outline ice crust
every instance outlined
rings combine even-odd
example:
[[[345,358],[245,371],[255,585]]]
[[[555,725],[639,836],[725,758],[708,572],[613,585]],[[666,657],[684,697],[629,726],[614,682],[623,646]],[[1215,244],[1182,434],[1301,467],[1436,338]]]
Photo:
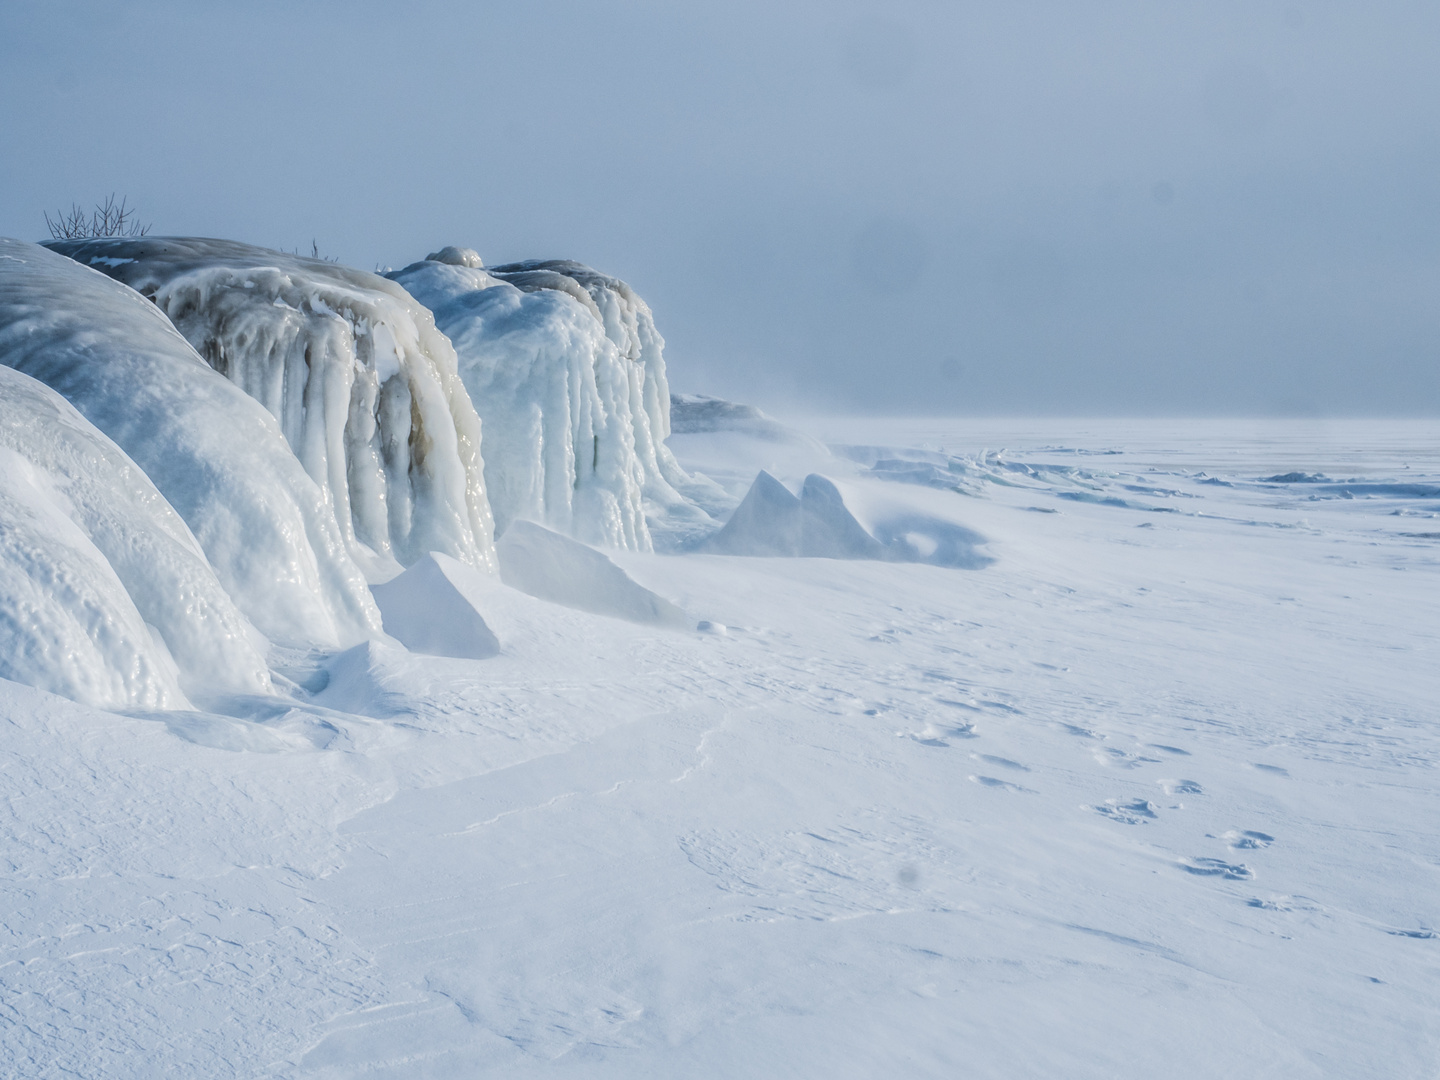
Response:
[[[52,389],[20,372],[0,365],[0,447],[28,462],[24,492],[48,491],[48,505],[59,510],[74,523],[120,581],[140,619],[156,630],[179,668],[181,682],[192,692],[204,689],[244,693],[267,693],[273,690],[264,657],[268,645],[225,592],[189,529],[152,483],[119,448]],[[148,635],[130,646],[141,656],[151,645]],[[130,699],[129,704],[154,704],[145,693]],[[117,610],[128,606],[117,597],[109,605]]]
[[[529,518],[589,543],[639,550],[651,550],[655,536],[714,528],[702,506],[719,491],[702,478],[687,475],[663,442],[669,434],[669,392],[661,339],[647,304],[624,282],[571,261],[525,262],[484,269],[474,250],[451,247],[389,275],[434,312],[436,323],[450,336],[460,357],[460,373],[485,423],[486,480],[499,534],[515,519]]]
[[[66,257],[36,245],[0,237],[0,364],[22,371],[55,389],[141,469],[191,530],[224,589],[255,626],[272,642],[337,647],[365,639],[380,631],[380,618],[360,569],[350,556],[323,494],[292,453],[274,417],[232,383],[211,370],[156,306],[129,288]]]
[[[312,479],[324,489],[347,548],[372,581],[384,580],[431,551],[440,551],[487,572],[494,572],[493,530],[483,471],[480,420],[459,378],[454,350],[429,313],[398,285],[375,274],[235,242],[208,238],[148,238],[56,242],[49,246],[136,289],[160,308],[209,364],[260,403],[277,419],[288,443]]]

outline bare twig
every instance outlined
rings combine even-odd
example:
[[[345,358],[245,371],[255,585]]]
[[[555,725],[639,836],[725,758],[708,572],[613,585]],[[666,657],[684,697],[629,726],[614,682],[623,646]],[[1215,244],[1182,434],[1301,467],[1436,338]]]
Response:
[[[124,196],[117,202],[113,193],[102,203],[97,203],[92,214],[87,216],[78,204],[72,204],[70,211],[58,211],[54,220],[45,212],[46,225],[53,239],[81,239],[115,237],[140,237],[148,235],[150,224],[141,225],[135,218],[135,210],[129,206]]]

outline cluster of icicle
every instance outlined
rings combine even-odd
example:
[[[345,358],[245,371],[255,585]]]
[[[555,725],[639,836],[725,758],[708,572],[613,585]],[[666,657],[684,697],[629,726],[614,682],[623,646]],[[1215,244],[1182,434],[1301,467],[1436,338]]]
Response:
[[[352,558],[375,580],[384,580],[430,551],[439,551],[480,569],[493,570],[492,521],[484,487],[480,420],[459,378],[454,350],[429,313],[397,285],[375,274],[228,241],[202,239],[138,238],[59,242],[48,246],[129,286],[153,302],[210,365],[273,414],[294,454],[325,494]]]
[[[669,434],[669,393],[661,338],[648,305],[624,282],[571,261],[524,262],[486,269],[473,249],[449,247],[388,275],[429,309],[458,352],[461,376],[485,423],[485,479],[499,534],[513,521],[527,518],[591,543],[650,551],[653,528],[675,531],[714,526],[697,504],[713,493],[703,480],[686,475],[664,443]]]

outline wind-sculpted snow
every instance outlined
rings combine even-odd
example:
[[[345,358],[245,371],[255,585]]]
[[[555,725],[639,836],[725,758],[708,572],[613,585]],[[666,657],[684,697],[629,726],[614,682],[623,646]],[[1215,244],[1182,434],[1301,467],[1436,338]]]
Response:
[[[188,528],[146,476],[119,449],[52,389],[16,370],[0,366],[0,447],[25,459],[44,490],[55,493],[53,501],[95,547],[122,584],[140,617],[157,631],[179,667],[182,681],[193,691],[202,687],[257,694],[273,690],[264,659],[265,643],[223,589]],[[152,644],[146,636],[138,648],[141,653]]]
[[[492,524],[483,473],[480,421],[458,376],[455,352],[428,313],[399,286],[374,274],[230,241],[189,238],[133,238],[55,243],[50,246],[129,285],[156,303],[207,362],[268,409],[311,478],[325,490],[347,548],[373,580],[382,580],[431,551],[441,551],[477,568],[493,572]]]
[[[0,446],[0,676],[88,704],[111,708],[139,707],[174,708],[189,705],[179,687],[174,664],[150,636],[144,621],[108,561],[73,520],[66,495],[56,487],[55,478],[7,446]],[[9,395],[8,384],[0,392]]]
[[[58,391],[140,468],[189,527],[225,590],[259,630],[278,643],[350,644],[378,632],[381,622],[360,570],[350,556],[323,495],[288,448],[277,423],[264,408],[208,367],[158,309],[132,290],[43,247],[0,238],[0,364],[23,371]]]
[[[669,396],[661,339],[648,307],[625,283],[573,262],[514,263],[486,271],[470,249],[449,248],[389,275],[434,311],[437,324],[450,336],[460,357],[461,374],[485,423],[486,480],[500,533],[516,518],[530,518],[591,543],[648,551],[654,529],[664,536],[714,528],[703,507],[722,494],[702,478],[686,475],[663,442],[669,433]]]

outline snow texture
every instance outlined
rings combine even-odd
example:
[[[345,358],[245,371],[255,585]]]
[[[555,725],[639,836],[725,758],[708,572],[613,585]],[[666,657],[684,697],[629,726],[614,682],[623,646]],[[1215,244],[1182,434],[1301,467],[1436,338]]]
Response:
[[[530,521],[514,521],[497,545],[502,582],[535,597],[581,610],[634,622],[687,628],[692,624],[682,609],[638,584],[603,553]]]
[[[0,364],[20,370],[57,390],[140,468],[189,527],[226,592],[256,627],[275,642],[332,646],[360,641],[379,630],[380,620],[363,575],[350,556],[322,492],[301,467],[272,416],[230,382],[211,370],[159,310],[131,289],[44,247],[0,238]]]
[[[670,400],[661,339],[648,306],[625,283],[574,262],[528,262],[484,270],[475,251],[451,247],[389,275],[434,312],[437,324],[450,336],[459,355],[461,374],[485,422],[486,479],[499,533],[518,517],[535,520],[589,543],[641,551],[652,548],[652,528],[666,534],[712,528],[701,504],[715,495],[714,485],[684,473],[666,446]]]
[[[383,616],[385,631],[414,652],[462,659],[486,659],[499,653],[501,646],[479,610],[483,605],[476,581],[477,571],[441,553],[429,553],[390,582],[371,586]]]
[[[92,265],[153,300],[208,363],[268,409],[309,475],[325,492],[348,549],[373,580],[382,580],[432,550],[493,573],[492,525],[483,472],[480,421],[459,378],[454,350],[426,310],[391,280],[328,262],[217,239],[148,238],[57,242],[48,245],[85,265]]]
[[[189,529],[145,475],[116,446],[52,389],[14,369],[0,366],[0,447],[28,461],[24,489],[51,492],[49,504],[62,510],[90,543],[82,546],[88,560],[92,544],[122,584],[140,618],[157,632],[179,669],[182,684],[192,692],[205,690],[263,694],[273,690],[264,657],[268,645],[226,594]],[[148,635],[125,646],[141,657],[152,645]],[[153,700],[132,696],[130,704],[156,704]],[[127,606],[115,598],[109,604],[117,610]],[[89,693],[76,699],[97,702]],[[54,688],[53,681],[32,682]]]
[[[697,550],[730,555],[862,559],[928,563],[941,566],[979,568],[993,560],[980,550],[986,539],[957,522],[938,517],[908,500],[853,480],[841,486],[829,477],[813,473],[805,478],[799,498],[767,471],[761,470],[748,493],[721,530],[698,545]]]

